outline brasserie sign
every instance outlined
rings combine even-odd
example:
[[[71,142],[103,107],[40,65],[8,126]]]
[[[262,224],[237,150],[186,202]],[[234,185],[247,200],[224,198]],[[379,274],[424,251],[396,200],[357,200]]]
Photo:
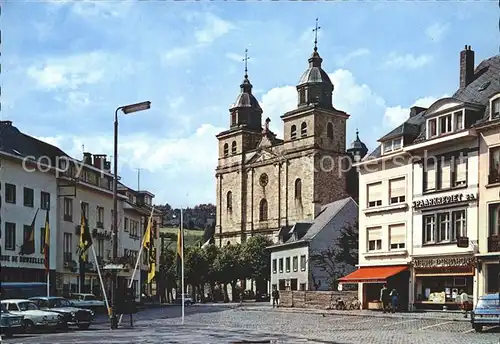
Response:
[[[475,201],[478,199],[477,195],[470,193],[472,194],[457,194],[453,195],[441,196],[431,198],[422,200],[413,201],[413,207],[416,209],[442,205],[459,203],[464,202],[468,202]]]
[[[0,257],[0,261],[3,262],[23,263],[32,264],[44,264],[44,258],[40,258],[25,256],[17,256],[1,255]]]
[[[449,267],[458,267],[469,266],[475,264],[475,260],[474,257],[445,257],[441,258],[421,259],[413,259],[413,266],[416,268],[428,268]]]

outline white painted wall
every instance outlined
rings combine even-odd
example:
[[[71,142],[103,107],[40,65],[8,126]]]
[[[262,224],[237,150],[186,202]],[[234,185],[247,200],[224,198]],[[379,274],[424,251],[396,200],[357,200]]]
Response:
[[[309,268],[307,262],[305,271],[302,271],[300,265],[300,255],[306,255],[306,262],[308,261],[309,255],[308,251],[308,247],[306,243],[304,243],[304,246],[296,247],[298,246],[289,246],[287,245],[282,248],[275,248],[271,253],[271,285],[275,284],[279,286],[279,279],[291,279],[298,278],[297,284],[299,288],[301,283],[306,283],[306,290],[310,289],[309,288],[308,278],[309,274]],[[293,257],[298,255],[298,271],[293,271]],[[290,271],[286,273],[286,258],[290,256]],[[276,273],[273,273],[272,263],[275,258],[277,261],[277,269]],[[283,257],[283,272],[279,272],[279,259]],[[294,248],[287,248],[292,247]]]

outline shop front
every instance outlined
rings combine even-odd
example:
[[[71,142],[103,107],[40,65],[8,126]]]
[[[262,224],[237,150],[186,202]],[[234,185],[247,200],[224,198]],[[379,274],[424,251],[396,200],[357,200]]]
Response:
[[[459,295],[463,292],[467,293],[472,303],[474,292],[474,280],[476,261],[473,255],[457,255],[457,256],[414,258],[412,262],[415,285],[414,290],[415,299],[414,304],[415,309],[456,309],[460,308]]]
[[[358,284],[358,297],[362,305],[362,309],[370,309],[375,310],[382,309],[382,305],[380,301],[380,291],[385,283],[389,290],[396,289],[399,295],[399,310],[408,310],[410,285],[409,287],[410,276],[409,267],[406,265],[398,265],[396,266],[380,266],[362,267],[350,274],[339,279],[340,284]]]

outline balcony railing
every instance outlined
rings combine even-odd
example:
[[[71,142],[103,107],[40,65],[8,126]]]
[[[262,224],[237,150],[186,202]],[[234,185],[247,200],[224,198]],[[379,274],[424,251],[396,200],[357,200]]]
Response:
[[[500,172],[495,170],[491,170],[489,175],[488,178],[488,184],[491,184],[500,183]]]
[[[488,252],[500,252],[500,235],[493,235],[489,237],[488,238]]]

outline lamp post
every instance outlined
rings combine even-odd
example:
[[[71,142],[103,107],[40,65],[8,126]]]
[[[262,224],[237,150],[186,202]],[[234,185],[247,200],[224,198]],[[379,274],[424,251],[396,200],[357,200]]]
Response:
[[[113,158],[114,160],[113,164],[114,168],[113,179],[113,252],[113,260],[116,261],[118,256],[118,225],[117,204],[118,206],[117,197],[118,161],[118,112],[121,110],[124,114],[128,114],[149,109],[151,105],[151,101],[146,101],[144,102],[132,104],[119,107],[115,110],[114,127],[114,154]],[[111,322],[111,329],[116,329],[118,325],[116,314],[116,291],[118,284],[118,275],[115,271],[113,274],[112,293]]]

